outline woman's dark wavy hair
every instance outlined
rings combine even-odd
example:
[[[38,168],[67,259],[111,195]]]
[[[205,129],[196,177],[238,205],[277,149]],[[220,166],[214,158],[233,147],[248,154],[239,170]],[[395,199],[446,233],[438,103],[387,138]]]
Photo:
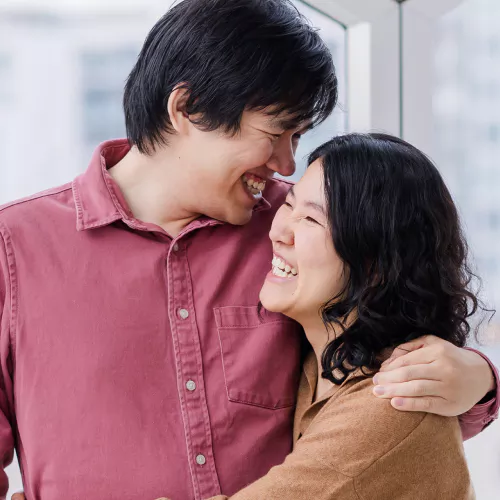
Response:
[[[147,37],[136,64],[127,80],[124,97],[125,118],[128,140],[144,153],[154,152],[155,146],[166,142],[166,133],[171,132],[171,123],[166,107],[169,96],[177,86],[189,91],[185,112],[191,117],[198,116],[196,123],[205,130],[220,130],[233,135],[238,132],[243,111],[270,108],[275,116],[286,110],[293,122],[288,127],[304,121],[316,124],[326,119],[334,109],[338,95],[337,79],[331,53],[317,32],[299,12],[289,0],[183,0],[170,9],[155,25]]]
[[[322,317],[327,326],[338,325],[344,332],[328,344],[322,355],[323,377],[340,385],[355,368],[362,367],[372,370],[379,368],[383,351],[424,335],[434,335],[461,347],[465,345],[471,329],[468,320],[481,305],[469,287],[475,277],[467,262],[468,250],[454,202],[438,170],[421,151],[402,140],[385,134],[351,134],[337,137],[316,149],[309,157],[309,164],[320,158],[323,165],[325,192],[332,238],[337,253],[344,263],[345,287],[322,308]],[[349,325],[347,320],[351,313],[355,320]]]

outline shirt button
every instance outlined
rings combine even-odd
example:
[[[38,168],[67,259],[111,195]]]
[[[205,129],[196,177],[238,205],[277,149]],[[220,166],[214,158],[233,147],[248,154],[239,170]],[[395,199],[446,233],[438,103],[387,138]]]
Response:
[[[193,391],[196,389],[196,383],[194,381],[190,380],[186,383],[186,388],[190,391],[192,392]]]
[[[179,312],[179,316],[183,319],[187,319],[189,316],[189,312],[185,309],[180,309]]]
[[[204,455],[200,454],[196,457],[196,461],[198,465],[204,465],[206,463],[206,459]]]
[[[174,243],[173,250],[175,252],[177,252],[179,249],[179,247],[177,243],[175,245]]]

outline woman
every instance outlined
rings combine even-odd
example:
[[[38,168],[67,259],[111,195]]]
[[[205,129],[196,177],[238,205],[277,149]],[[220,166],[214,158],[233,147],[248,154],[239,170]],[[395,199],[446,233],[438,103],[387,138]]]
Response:
[[[379,369],[387,353],[400,344],[427,334],[439,336],[459,346],[465,345],[470,329],[467,319],[477,308],[477,299],[467,288],[472,276],[466,264],[466,247],[453,201],[438,171],[424,154],[402,140],[382,134],[352,135],[334,138],[311,154],[307,173],[292,190],[276,215],[270,235],[274,251],[272,268],[261,290],[261,302],[266,309],[287,315],[302,324],[310,347],[304,366],[295,418],[294,449],[282,465],[275,467],[264,477],[233,496],[232,500],[269,499],[362,500],[422,499],[457,500],[474,498],[457,419],[430,414],[399,412],[392,408],[389,401],[373,397],[372,374]]]

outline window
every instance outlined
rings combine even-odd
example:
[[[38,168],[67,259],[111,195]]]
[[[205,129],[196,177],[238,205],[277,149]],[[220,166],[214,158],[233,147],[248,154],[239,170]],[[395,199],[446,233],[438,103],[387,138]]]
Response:
[[[125,127],[122,106],[123,88],[127,77],[133,66],[137,56],[138,50],[125,48],[113,51],[93,52],[84,52],[81,58],[83,94],[83,130],[85,143],[92,149],[99,143],[106,140],[125,136]]]
[[[487,304],[498,311],[489,324],[484,326],[481,340],[488,345],[480,347],[496,364],[500,365],[500,225],[500,177],[499,173],[500,142],[500,69],[498,49],[500,45],[500,3],[496,0],[467,0],[440,19],[436,32],[437,42],[435,54],[435,81],[433,105],[435,138],[434,151],[435,160],[445,178],[460,209],[478,273],[483,281],[483,296]],[[483,433],[466,444],[466,452],[478,500],[487,500],[497,498],[500,487],[498,472],[500,465],[500,424],[496,422]]]
[[[337,135],[347,131],[346,96],[346,87],[345,83],[346,67],[345,59],[346,41],[346,30],[344,26],[327,16],[314,9],[308,5],[298,0],[294,2],[298,9],[310,20],[312,24],[320,29],[319,33],[329,48],[332,54],[336,69],[339,83],[339,104],[336,110],[325,122],[315,129],[304,135],[301,140],[296,156],[297,166],[297,170],[292,179],[296,181],[303,175],[307,165],[306,161],[309,153],[313,151],[316,147]]]
[[[11,60],[8,54],[0,54],[0,106],[4,106],[8,105],[9,99],[8,100],[9,88],[9,78],[11,67]]]
[[[467,0],[459,7],[442,18],[437,33],[437,47],[436,51],[434,101],[435,157],[438,165],[452,188],[453,194],[462,212],[472,250],[476,258],[487,260],[494,255],[500,263],[500,204],[498,176],[493,175],[498,168],[498,159],[500,155],[500,95],[493,89],[500,86],[500,74],[497,56],[490,49],[492,45],[500,44],[500,9],[496,0]],[[482,273],[485,284],[485,294],[491,305],[500,305],[500,273]],[[500,267],[489,265],[489,270]]]
[[[12,67],[10,55],[4,53],[0,53],[0,165],[5,165],[7,156],[7,146],[9,143],[9,125],[12,109],[12,97],[11,93],[12,77]],[[0,183],[0,203],[5,196],[8,185],[8,181],[6,178],[5,181]]]

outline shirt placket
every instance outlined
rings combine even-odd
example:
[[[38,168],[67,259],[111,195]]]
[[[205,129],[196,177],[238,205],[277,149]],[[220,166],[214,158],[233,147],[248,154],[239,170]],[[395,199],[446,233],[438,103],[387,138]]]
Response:
[[[194,307],[192,283],[185,247],[181,238],[173,242],[167,260],[168,298],[169,315],[176,363],[177,384],[190,470],[196,500],[207,498],[221,493],[213,455],[211,430],[203,376],[203,365],[199,335]]]

